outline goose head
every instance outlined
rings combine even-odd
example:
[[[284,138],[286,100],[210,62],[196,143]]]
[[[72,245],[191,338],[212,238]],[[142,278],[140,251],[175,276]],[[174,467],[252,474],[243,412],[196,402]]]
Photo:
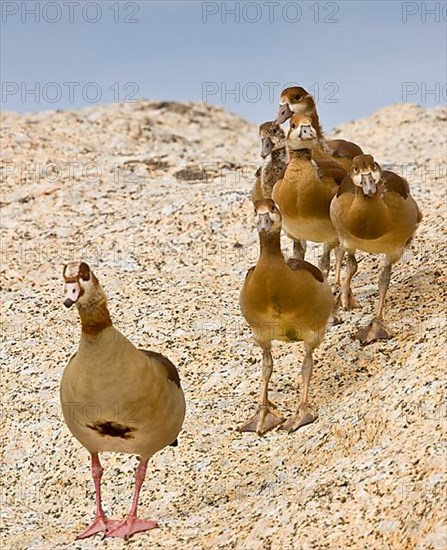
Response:
[[[89,300],[91,294],[97,282],[96,278],[87,263],[82,262],[80,263],[70,263],[65,265],[63,271],[63,276],[65,283],[65,294],[64,305],[69,308],[76,303],[80,305],[86,304]]]
[[[318,139],[317,132],[313,125],[310,117],[306,115],[296,114],[291,117],[289,130],[287,136],[287,143],[290,150],[313,149],[318,143]]]
[[[276,232],[280,231],[282,218],[278,208],[272,199],[264,199],[255,202],[255,222],[257,229],[260,234]]]
[[[354,157],[352,166],[350,170],[350,176],[353,183],[362,190],[363,194],[367,197],[373,197],[377,191],[377,187],[382,177],[382,171],[380,166],[374,159],[372,155],[363,154]]]
[[[281,127],[273,121],[265,122],[259,126],[259,135],[261,139],[261,157],[265,158],[270,155],[273,151],[285,147],[285,134]]]
[[[286,88],[282,92],[280,98],[278,114],[275,120],[276,124],[282,124],[287,120],[293,116],[293,114],[305,114],[309,116],[316,110],[314,98],[302,87],[295,86]]]

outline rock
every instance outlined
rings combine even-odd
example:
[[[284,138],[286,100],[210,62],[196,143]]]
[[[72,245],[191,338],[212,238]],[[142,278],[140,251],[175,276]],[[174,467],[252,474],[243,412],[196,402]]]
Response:
[[[151,460],[140,500],[141,515],[157,519],[161,528],[133,538],[131,548],[234,548],[288,550],[303,548],[445,548],[444,512],[446,477],[444,360],[446,253],[444,194],[446,158],[445,108],[428,109],[410,104],[389,106],[367,118],[341,125],[332,134],[357,141],[366,151],[406,175],[425,217],[407,254],[394,268],[385,314],[396,338],[361,348],[350,336],[372,317],[377,296],[378,259],[359,253],[359,271],[354,280],[354,292],[362,303],[362,310],[342,314],[342,324],[330,328],[316,355],[310,398],[320,417],[298,433],[241,434],[235,429],[254,412],[259,394],[261,355],[239,310],[238,295],[247,270],[256,262],[258,249],[249,196],[256,168],[260,165],[257,127],[220,108],[204,104],[146,101],[133,104],[94,106],[76,112],[4,113],[2,127],[3,188],[2,247],[2,404],[3,450],[2,487],[3,546],[9,548],[122,548],[122,541],[94,537],[84,544],[74,538],[92,519],[94,496],[88,454],[66,429],[58,403],[59,384],[67,359],[76,348],[80,329],[76,312],[63,308],[62,266],[66,261],[91,260],[110,299],[110,311],[118,327],[139,346],[164,353],[178,366],[188,402],[186,422],[177,448],[168,447]],[[296,409],[303,349],[276,343],[270,396],[287,417]],[[136,458],[104,453],[103,495],[107,513],[119,517],[129,508]],[[316,262],[322,247],[310,245],[307,256]],[[61,168],[60,180],[46,166],[51,160]],[[290,253],[290,241],[284,236],[283,248]]]

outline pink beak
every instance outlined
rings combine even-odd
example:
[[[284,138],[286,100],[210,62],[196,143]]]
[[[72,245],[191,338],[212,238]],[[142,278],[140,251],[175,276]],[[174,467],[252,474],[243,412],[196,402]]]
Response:
[[[70,283],[65,283],[65,296],[64,305],[69,308],[78,300],[80,293],[80,286],[78,282],[74,282]]]

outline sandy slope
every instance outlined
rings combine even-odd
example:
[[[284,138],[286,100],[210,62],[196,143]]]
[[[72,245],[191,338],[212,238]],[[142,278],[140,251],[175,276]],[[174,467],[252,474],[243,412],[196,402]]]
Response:
[[[395,339],[361,349],[350,335],[370,319],[377,293],[378,261],[363,255],[354,288],[364,310],[343,314],[343,324],[331,328],[317,355],[310,399],[319,412],[319,421],[291,436],[275,432],[263,437],[237,434],[235,427],[253,411],[259,390],[260,355],[238,310],[238,294],[245,272],[257,259],[257,238],[252,226],[252,207],[247,197],[258,155],[256,127],[222,110],[207,105],[144,102],[134,105],[116,105],[78,111],[4,116],[2,127],[3,182],[2,261],[3,337],[2,356],[3,434],[2,545],[6,548],[123,548],[123,542],[111,539],[74,542],[75,535],[93,518],[94,500],[87,452],[72,438],[62,420],[57,391],[66,361],[77,345],[79,326],[76,312],[64,310],[61,264],[82,258],[90,262],[110,298],[110,309],[118,327],[137,344],[167,354],[179,367],[189,407],[179,447],[164,450],[152,459],[141,501],[141,514],[158,520],[160,529],[132,538],[132,548],[232,548],[289,550],[331,548],[446,548],[445,500],[446,495],[445,314],[445,253],[446,110],[394,104],[366,119],[345,124],[335,135],[354,139],[380,161],[405,173],[425,217],[411,248],[393,272],[386,318],[396,332]],[[123,515],[131,503],[135,457],[105,455],[104,502],[111,515]],[[289,415],[296,406],[301,346],[277,345],[271,397]],[[309,259],[316,262],[316,249],[310,250]]]

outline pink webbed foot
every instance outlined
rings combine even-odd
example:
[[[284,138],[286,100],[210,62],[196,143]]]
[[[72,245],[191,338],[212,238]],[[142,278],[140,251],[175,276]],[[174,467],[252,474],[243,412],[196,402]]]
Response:
[[[263,435],[267,432],[282,424],[286,420],[279,412],[275,405],[269,401],[267,405],[260,405],[253,417],[249,419],[246,423],[238,428],[238,432],[255,432],[259,435]]]
[[[122,522],[118,520],[109,519],[104,516],[96,516],[94,520],[90,526],[83,532],[76,537],[78,539],[83,539],[91,536],[97,533],[103,533],[107,537],[108,532]]]
[[[305,408],[304,410],[298,410],[297,413],[281,426],[280,425],[280,429],[287,431],[289,434],[297,430],[302,427],[307,425],[313,422],[317,419],[317,415],[309,410],[310,409]]]
[[[374,318],[369,325],[358,331],[354,336],[354,338],[359,340],[363,346],[379,340],[392,338],[392,333],[383,321],[382,319]]]
[[[157,523],[153,521],[140,519],[136,517],[128,516],[125,520],[118,522],[116,526],[112,529],[107,532],[106,537],[117,537],[122,538],[126,540],[130,538],[133,534],[150,530],[157,527]]]

